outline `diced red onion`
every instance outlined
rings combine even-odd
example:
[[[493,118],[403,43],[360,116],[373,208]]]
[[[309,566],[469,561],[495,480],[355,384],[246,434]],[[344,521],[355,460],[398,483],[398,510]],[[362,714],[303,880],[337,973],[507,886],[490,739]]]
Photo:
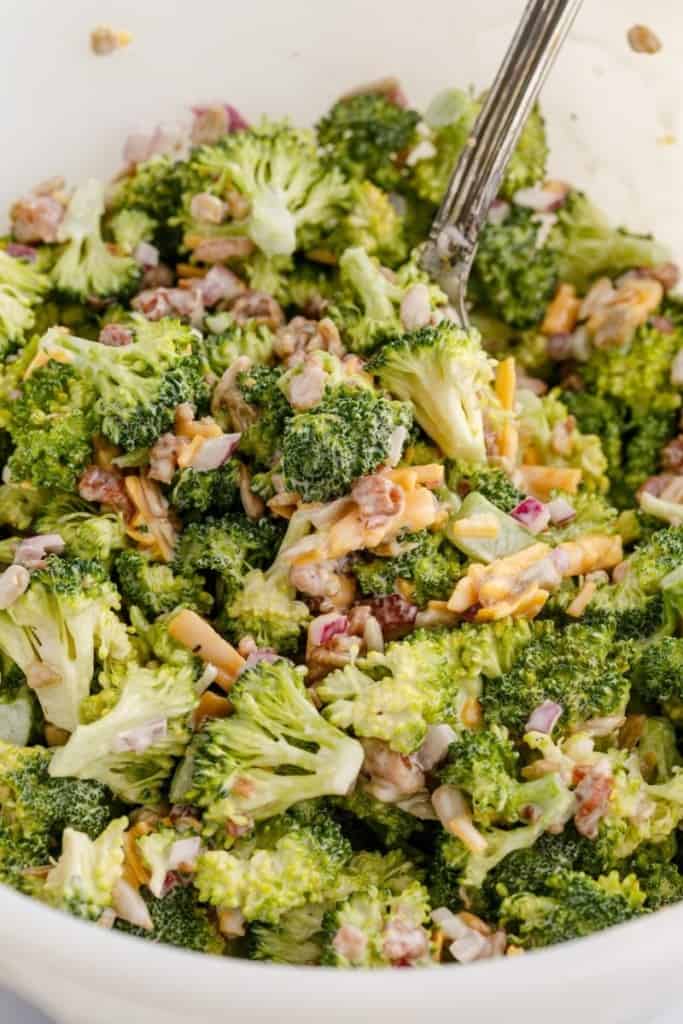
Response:
[[[112,745],[112,752],[117,753],[132,752],[136,754],[141,754],[156,742],[164,738],[167,733],[167,721],[163,717],[117,734]]]
[[[60,534],[53,534],[38,535],[24,539],[17,546],[14,557],[14,562],[28,569],[39,569],[45,567],[47,554],[60,554],[64,551],[65,543]]]
[[[159,265],[159,251],[157,247],[146,241],[141,241],[137,246],[134,252],[134,258],[138,264],[144,268],[155,267]]]
[[[195,864],[201,848],[201,839],[198,835],[177,840],[172,846],[169,852],[168,861],[168,869],[172,871],[184,866],[191,867]]]
[[[461,918],[445,907],[441,907],[434,910],[431,915],[432,921],[439,928],[446,938],[453,940],[461,937],[469,930],[467,925],[463,922]]]
[[[28,587],[30,579],[30,575],[27,569],[21,565],[14,564],[8,567],[0,576],[0,610],[4,610],[8,608],[25,592]]]
[[[446,757],[450,745],[456,737],[452,728],[445,724],[429,726],[424,740],[415,755],[415,759],[423,770],[430,771]]]
[[[674,358],[671,365],[671,382],[676,387],[683,387],[683,348],[681,348]]]
[[[248,129],[250,127],[249,123],[243,116],[236,107],[228,103],[215,104],[215,106],[221,106],[225,109],[227,116],[227,132],[235,132]],[[214,105],[210,104],[192,106],[192,111],[195,116],[199,116],[212,109]]]
[[[206,439],[193,457],[189,465],[193,469],[200,472],[211,471],[217,469],[227,461],[238,447],[241,437],[241,433],[232,433]]]
[[[325,646],[336,635],[343,634],[347,631],[349,622],[348,617],[335,612],[331,612],[316,618],[310,623],[308,633],[309,642],[313,646]]]
[[[116,884],[113,891],[113,906],[117,916],[132,925],[150,931],[155,928],[146,904],[139,891],[122,878]]]
[[[556,525],[567,523],[576,517],[576,512],[574,508],[566,499],[560,498],[555,498],[550,501],[547,506],[551,522]]]
[[[371,612],[379,622],[385,639],[405,633],[414,625],[418,610],[417,606],[409,602],[399,594],[390,594],[370,601]]]
[[[546,700],[532,712],[526,724],[526,732],[536,731],[547,734],[551,734],[553,729],[563,712],[563,707],[557,703],[550,700]]]
[[[8,256],[18,259],[23,259],[31,263],[35,262],[38,254],[37,250],[31,246],[14,242],[9,242],[5,250]]]
[[[240,676],[244,672],[250,669],[261,662],[272,663],[277,661],[281,658],[274,650],[267,648],[262,648],[254,651],[249,654],[239,672]]]
[[[408,436],[408,430],[403,426],[397,426],[391,434],[389,441],[389,454],[387,460],[389,466],[393,467],[397,465],[401,458],[403,447]]]
[[[527,497],[515,507],[510,514],[515,519],[519,522],[532,533],[536,534],[547,528],[550,519],[550,515],[547,506],[534,497]]]
[[[488,223],[498,226],[506,220],[510,212],[510,204],[503,200],[499,199],[495,199],[491,205],[488,212],[487,219]]]
[[[534,186],[518,190],[512,197],[515,204],[542,213],[555,212],[564,204],[568,191],[568,187],[559,183],[557,187],[548,187]]]

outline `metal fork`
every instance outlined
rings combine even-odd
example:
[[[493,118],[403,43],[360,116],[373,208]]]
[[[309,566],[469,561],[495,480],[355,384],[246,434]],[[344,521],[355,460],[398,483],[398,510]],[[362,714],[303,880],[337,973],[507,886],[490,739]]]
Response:
[[[524,13],[464,149],[459,157],[440,207],[435,217],[422,258],[424,269],[436,279],[447,294],[463,326],[467,326],[466,290],[480,232],[492,202],[496,198],[506,166],[541,88],[581,5],[582,0],[529,0]]]

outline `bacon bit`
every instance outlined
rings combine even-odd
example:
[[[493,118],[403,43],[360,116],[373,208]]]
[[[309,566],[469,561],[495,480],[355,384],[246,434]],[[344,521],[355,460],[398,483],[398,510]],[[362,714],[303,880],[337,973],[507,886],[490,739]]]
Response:
[[[171,560],[176,538],[176,532],[168,517],[169,506],[157,483],[145,476],[130,475],[124,478],[125,489],[136,511],[127,530],[128,534],[142,546],[151,549],[167,563]]]
[[[231,309],[232,314],[237,324],[244,324],[250,322],[267,326],[273,331],[277,331],[284,321],[284,314],[278,302],[271,296],[263,292],[255,291],[248,291],[236,300]]]
[[[599,822],[607,812],[610,797],[614,784],[609,765],[606,760],[602,760],[588,768],[578,766],[574,773],[575,781],[579,779],[574,792],[579,804],[578,808],[574,816],[574,821],[578,832],[591,840],[597,838]]]
[[[167,431],[159,437],[150,450],[149,457],[149,478],[166,484],[170,484],[176,471],[182,449],[187,446],[187,441]]]
[[[541,325],[541,333],[547,336],[569,334],[573,331],[578,319],[581,303],[576,294],[576,290],[572,284],[560,283],[554,296],[546,311],[545,317]]]
[[[80,497],[87,501],[108,505],[121,511],[125,519],[129,520],[133,515],[134,507],[126,491],[123,477],[119,471],[92,465],[86,469],[79,480],[78,491]],[[107,451],[103,449],[102,454],[97,456],[106,462]]]
[[[457,520],[451,524],[451,533],[453,537],[458,539],[469,538],[478,538],[495,539],[500,533],[500,522],[496,516],[488,513],[483,513]]]
[[[224,221],[227,213],[227,205],[218,197],[206,192],[202,192],[193,196],[190,202],[190,213],[192,217],[199,221],[214,224],[219,224]]]
[[[183,609],[169,622],[168,631],[172,638],[182,645],[187,647],[203,661],[212,665],[217,669],[216,681],[225,691],[229,690],[245,664],[245,659],[201,617],[188,609]]]
[[[119,49],[124,48],[132,42],[133,38],[132,34],[125,30],[115,30],[109,26],[98,26],[90,32],[90,47],[93,53],[97,56],[107,56]]]
[[[358,507],[361,525],[368,530],[374,530],[380,528],[385,528],[390,520],[401,514],[405,506],[405,494],[401,487],[379,474],[362,477],[352,487],[351,495]]]
[[[104,326],[100,332],[98,339],[99,343],[112,347],[124,347],[133,343],[133,334],[131,330],[120,324],[111,323]]]
[[[58,727],[47,721],[44,727],[44,734],[46,745],[50,748],[55,748],[64,746],[67,742],[71,734],[68,731]]]
[[[193,258],[202,263],[217,264],[222,264],[231,260],[244,260],[252,254],[255,248],[254,243],[247,236],[237,236],[226,238],[204,238],[188,234],[185,238],[185,245],[194,250]],[[241,281],[240,295],[247,291],[247,286]]]
[[[296,316],[277,331],[273,344],[273,350],[276,356],[284,361],[286,366],[290,367],[302,361],[308,353],[316,351],[325,351],[342,358],[346,351],[343,345],[337,328],[333,321],[327,318],[320,320],[313,320],[300,316]]]
[[[580,591],[567,608],[567,614],[574,618],[581,618],[597,589],[597,584],[592,580],[587,580],[584,584]]]
[[[11,208],[10,217],[12,224],[12,235],[17,242],[26,244],[37,243],[53,243],[57,241],[58,231],[64,216],[65,209],[64,205],[51,195],[27,196],[16,201]]]
[[[370,603],[371,612],[380,625],[385,639],[391,639],[403,635],[411,630],[414,626],[418,610],[416,606],[406,600],[400,594],[393,594],[374,599]]]
[[[194,731],[198,731],[208,719],[219,719],[227,717],[232,712],[232,706],[229,700],[207,689],[201,697],[198,704],[193,713],[192,720],[192,724]]]

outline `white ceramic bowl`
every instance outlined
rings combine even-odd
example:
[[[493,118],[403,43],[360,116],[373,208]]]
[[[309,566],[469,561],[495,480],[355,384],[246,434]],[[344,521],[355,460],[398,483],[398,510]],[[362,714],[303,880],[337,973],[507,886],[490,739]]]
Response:
[[[122,141],[130,131],[185,117],[189,104],[228,99],[253,117],[266,111],[312,121],[338,93],[357,83],[396,72],[418,105],[445,85],[489,82],[522,7],[521,0],[374,0],[316,0],[257,0],[239,6],[215,0],[111,0],[94,6],[83,0],[4,0],[0,38],[0,65],[5,83],[0,100],[4,141],[0,196],[2,207],[28,186],[57,173],[73,182],[92,174],[108,175],[119,166]],[[247,1022],[384,1020],[402,1024],[439,1017],[477,1024],[505,1021],[546,1024],[641,1022],[678,1000],[683,986],[683,906],[569,946],[509,960],[434,971],[354,972],[280,968],[181,953],[80,924],[0,887],[0,983],[13,987],[64,1024],[197,1024],[229,1018]],[[639,230],[652,230],[683,256],[683,159],[680,141],[683,52],[683,5],[677,0],[588,0],[545,90],[544,105],[549,120],[553,173],[588,189],[616,220]],[[100,21],[134,33],[133,45],[109,58],[94,58],[88,48],[89,31]],[[626,46],[625,31],[634,22],[645,22],[658,32],[665,46],[657,56],[634,55]]]

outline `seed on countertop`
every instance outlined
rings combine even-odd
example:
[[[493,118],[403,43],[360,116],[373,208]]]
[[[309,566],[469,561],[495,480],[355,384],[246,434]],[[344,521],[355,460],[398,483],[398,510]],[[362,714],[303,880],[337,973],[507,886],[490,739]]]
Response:
[[[98,56],[110,55],[117,50],[122,48],[130,44],[133,38],[132,34],[124,30],[117,31],[108,26],[98,26],[90,32],[90,44],[92,52]]]
[[[634,25],[627,31],[627,36],[628,42],[632,50],[637,53],[642,53],[653,54],[657,52],[662,48],[662,44],[659,38],[649,27],[642,25]]]

